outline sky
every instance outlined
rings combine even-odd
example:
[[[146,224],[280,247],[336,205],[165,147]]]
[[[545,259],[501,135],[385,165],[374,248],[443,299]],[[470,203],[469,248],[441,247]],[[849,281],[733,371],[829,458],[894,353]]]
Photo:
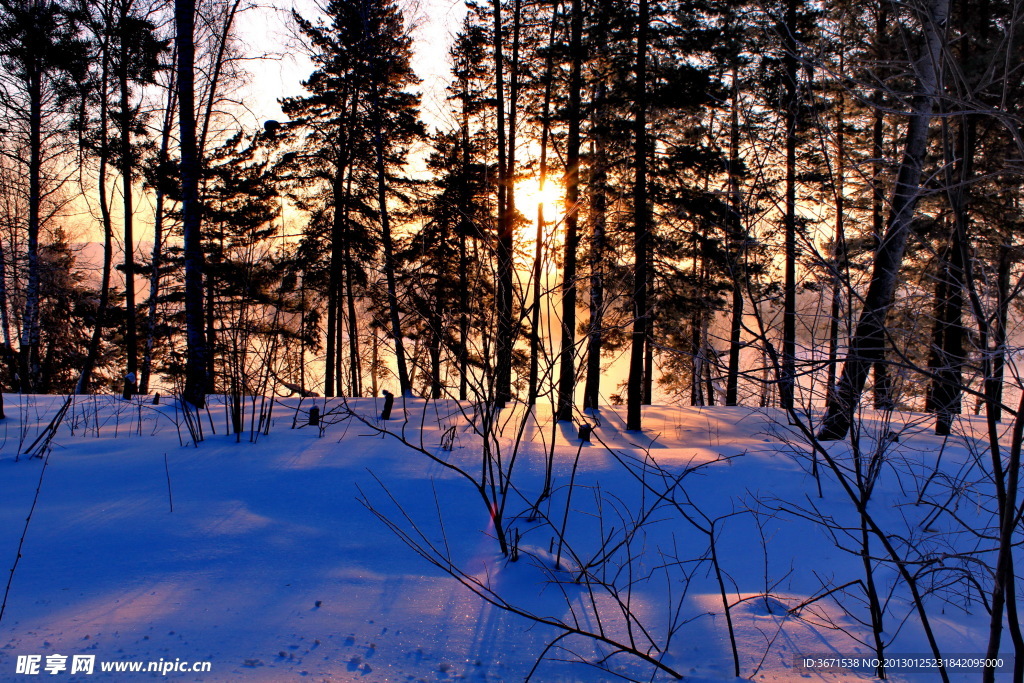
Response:
[[[252,79],[247,100],[255,123],[260,125],[267,119],[281,120],[283,115],[277,101],[279,97],[303,94],[301,82],[312,70],[312,65],[294,44],[289,32],[288,17],[293,8],[306,17],[315,17],[318,11],[314,0],[284,0],[272,8],[247,12],[239,22],[239,35],[251,55],[268,54],[266,59],[250,62]],[[413,65],[418,76],[422,79],[421,92],[423,96],[422,116],[429,125],[440,126],[444,118],[444,91],[449,79],[448,49],[452,36],[458,30],[465,12],[464,0],[400,0],[408,25],[412,25],[415,55]]]
[[[254,8],[241,13],[237,19],[238,32],[244,53],[250,58],[246,63],[251,83],[238,94],[246,109],[239,116],[239,123],[247,129],[260,128],[267,119],[285,120],[278,101],[282,97],[304,94],[301,83],[312,72],[313,66],[291,35],[289,20],[293,8],[304,16],[312,18],[318,13],[316,0],[278,0],[275,5]],[[408,24],[413,27],[414,69],[422,81],[422,119],[431,127],[443,129],[446,109],[445,90],[450,78],[448,51],[452,36],[459,29],[466,10],[464,0],[399,0]],[[95,218],[96,209],[76,205],[71,211],[69,225],[82,243],[102,240]],[[145,242],[152,239],[151,223],[152,208],[146,195],[137,196],[136,239]],[[91,263],[100,257],[91,252],[81,257]],[[423,163],[414,150],[412,162],[417,167]]]

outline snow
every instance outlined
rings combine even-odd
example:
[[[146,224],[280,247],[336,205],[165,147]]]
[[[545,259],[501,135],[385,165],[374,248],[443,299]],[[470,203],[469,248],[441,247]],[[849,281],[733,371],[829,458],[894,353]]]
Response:
[[[187,681],[365,680],[369,681],[522,680],[561,631],[549,624],[536,624],[481,599],[480,595],[543,618],[624,637],[628,628],[619,599],[661,647],[670,619],[678,625],[665,653],[651,655],[693,681],[735,680],[720,586],[707,553],[711,529],[735,628],[742,678],[769,681],[872,679],[869,673],[809,671],[796,666],[797,658],[813,654],[872,656],[864,600],[857,584],[789,612],[827,590],[865,577],[861,558],[833,541],[850,539],[806,518],[813,509],[840,527],[856,527],[856,511],[830,473],[824,470],[821,499],[797,430],[777,410],[648,407],[643,435],[625,432],[621,409],[608,407],[587,418],[596,427],[593,444],[580,444],[574,425],[551,425],[550,411],[542,407],[525,424],[504,516],[520,535],[514,564],[502,557],[480,492],[446,464],[480,474],[480,442],[456,402],[400,401],[393,420],[379,422],[380,401],[358,398],[347,403],[367,423],[343,418],[341,399],[279,399],[268,435],[225,435],[225,412],[219,396],[202,418],[206,440],[194,447],[173,400],[157,405],[108,397],[78,397],[57,429],[47,459],[19,456],[60,409],[64,397],[8,395],[0,436],[0,565],[11,568],[42,471],[41,485],[0,627],[0,680],[32,680],[15,672],[19,656],[96,655],[94,674],[38,674],[55,680],[133,680],[164,675],[101,672],[99,662],[210,662],[210,672],[170,672],[165,678]],[[910,504],[931,472],[962,472],[971,461],[965,446],[929,435],[919,416],[905,416],[870,505],[883,527],[923,545],[955,540],[944,517],[921,529],[932,508]],[[533,680],[670,680],[644,661],[621,654],[605,660],[613,674],[592,666],[612,649],[576,635],[557,642],[537,666]],[[981,603],[939,599],[929,595],[927,611],[943,652],[982,655],[989,619]],[[887,653],[930,657],[922,626],[891,563],[876,563],[876,579],[887,602]],[[985,523],[983,482],[979,477],[959,512]],[[507,465],[520,415],[509,409],[502,416],[508,425],[495,443]],[[530,512],[544,485],[545,456],[554,439],[554,493]],[[584,566],[623,591],[587,591]],[[431,456],[374,431],[377,425],[400,432]],[[313,404],[327,417],[323,431],[303,424]],[[658,496],[672,477],[681,477],[672,506]],[[892,672],[894,680],[938,680],[937,674]],[[430,563],[383,523],[382,517],[420,546]],[[864,439],[893,428],[868,418]],[[441,448],[443,434],[453,426],[452,450]],[[953,680],[978,680],[976,672],[952,674]],[[560,551],[556,531],[564,525],[566,541]]]

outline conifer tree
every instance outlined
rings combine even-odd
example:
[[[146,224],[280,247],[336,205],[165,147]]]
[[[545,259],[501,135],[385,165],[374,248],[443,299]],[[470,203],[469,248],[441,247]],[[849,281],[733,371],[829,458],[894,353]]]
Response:
[[[19,356],[20,388],[25,391],[37,390],[42,380],[40,349],[42,331],[40,313],[41,279],[40,250],[45,218],[44,204],[62,181],[49,173],[45,160],[56,157],[56,147],[69,130],[71,105],[76,99],[77,84],[84,82],[86,46],[79,34],[80,14],[75,8],[61,2],[46,0],[16,0],[0,4],[0,70],[3,80],[0,96],[9,133],[24,139],[24,158],[18,158],[27,181],[26,232],[26,279]]]
[[[323,206],[331,216],[327,346],[325,383],[333,396],[340,349],[338,330],[339,293],[344,272],[345,231],[354,225],[356,216],[371,217],[381,249],[387,291],[389,329],[395,348],[401,393],[411,392],[404,347],[396,279],[390,203],[395,197],[395,174],[404,164],[408,148],[424,134],[416,114],[420,96],[410,90],[418,83],[410,65],[411,41],[405,31],[402,14],[394,3],[375,0],[333,2],[325,8],[328,24],[312,22],[296,15],[299,28],[309,41],[317,69],[304,84],[311,95],[286,100],[282,107],[292,119],[291,129],[297,137],[295,154],[286,155],[283,168],[293,183],[325,189]]]

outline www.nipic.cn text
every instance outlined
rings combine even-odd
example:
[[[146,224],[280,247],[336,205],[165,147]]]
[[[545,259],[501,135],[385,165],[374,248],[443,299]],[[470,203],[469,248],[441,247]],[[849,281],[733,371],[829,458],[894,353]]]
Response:
[[[105,673],[158,673],[162,675],[173,673],[209,673],[212,667],[211,662],[198,661],[166,660],[162,658],[156,661],[97,661],[96,655],[64,655],[55,653],[50,655],[18,655],[14,672],[21,675],[58,674],[64,673],[90,675],[98,671]]]

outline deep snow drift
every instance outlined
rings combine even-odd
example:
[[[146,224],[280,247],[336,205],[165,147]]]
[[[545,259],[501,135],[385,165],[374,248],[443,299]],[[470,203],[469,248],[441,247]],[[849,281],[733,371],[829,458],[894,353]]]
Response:
[[[0,680],[134,680],[162,674],[107,671],[114,663],[209,664],[209,671],[169,671],[167,679],[212,681],[366,680],[370,681],[521,680],[534,669],[534,680],[670,679],[651,662],[608,643],[624,644],[692,680],[733,680],[734,664],[723,591],[733,626],[741,676],[767,681],[871,679],[871,672],[801,668],[803,657],[873,657],[857,510],[822,462],[820,496],[805,442],[776,410],[649,407],[643,435],[626,433],[618,408],[600,410],[592,444],[581,444],[574,425],[552,425],[547,408],[523,423],[515,410],[501,412],[501,434],[490,443],[493,470],[512,473],[507,489],[483,492],[501,503],[517,563],[502,558],[482,492],[446,463],[477,479],[488,476],[469,407],[450,402],[399,401],[391,420],[378,421],[382,400],[356,399],[348,404],[365,422],[345,413],[341,399],[284,399],[275,403],[269,434],[228,435],[222,399],[200,416],[206,439],[195,448],[175,402],[122,401],[109,397],[80,397],[69,406],[44,458],[21,456],[64,405],[64,397],[7,396],[0,437],[0,565],[11,568],[41,480],[0,629]],[[900,554],[946,554],[943,563],[917,566],[931,627],[944,656],[983,656],[989,620],[979,588],[989,589],[987,544],[962,530],[991,523],[988,483],[962,437],[945,442],[906,416],[892,424],[866,420],[863,449],[873,455],[878,477],[869,508]],[[884,650],[893,657],[926,659],[933,656],[904,581],[877,539],[871,539],[872,571],[885,612]],[[939,680],[923,663],[917,670],[890,670],[895,680]],[[72,657],[94,655],[94,673],[71,673]],[[548,453],[554,453],[551,495],[541,499]],[[579,634],[565,637],[557,624],[608,637],[604,644]],[[952,680],[980,680],[979,670],[950,670]],[[545,621],[539,624],[485,601],[480,595]],[[313,405],[325,416],[323,429],[306,425]],[[435,459],[375,429],[392,429]],[[848,444],[832,444],[840,461],[848,462]],[[977,567],[967,570],[962,554],[974,551]],[[40,673],[24,673],[34,660]]]

